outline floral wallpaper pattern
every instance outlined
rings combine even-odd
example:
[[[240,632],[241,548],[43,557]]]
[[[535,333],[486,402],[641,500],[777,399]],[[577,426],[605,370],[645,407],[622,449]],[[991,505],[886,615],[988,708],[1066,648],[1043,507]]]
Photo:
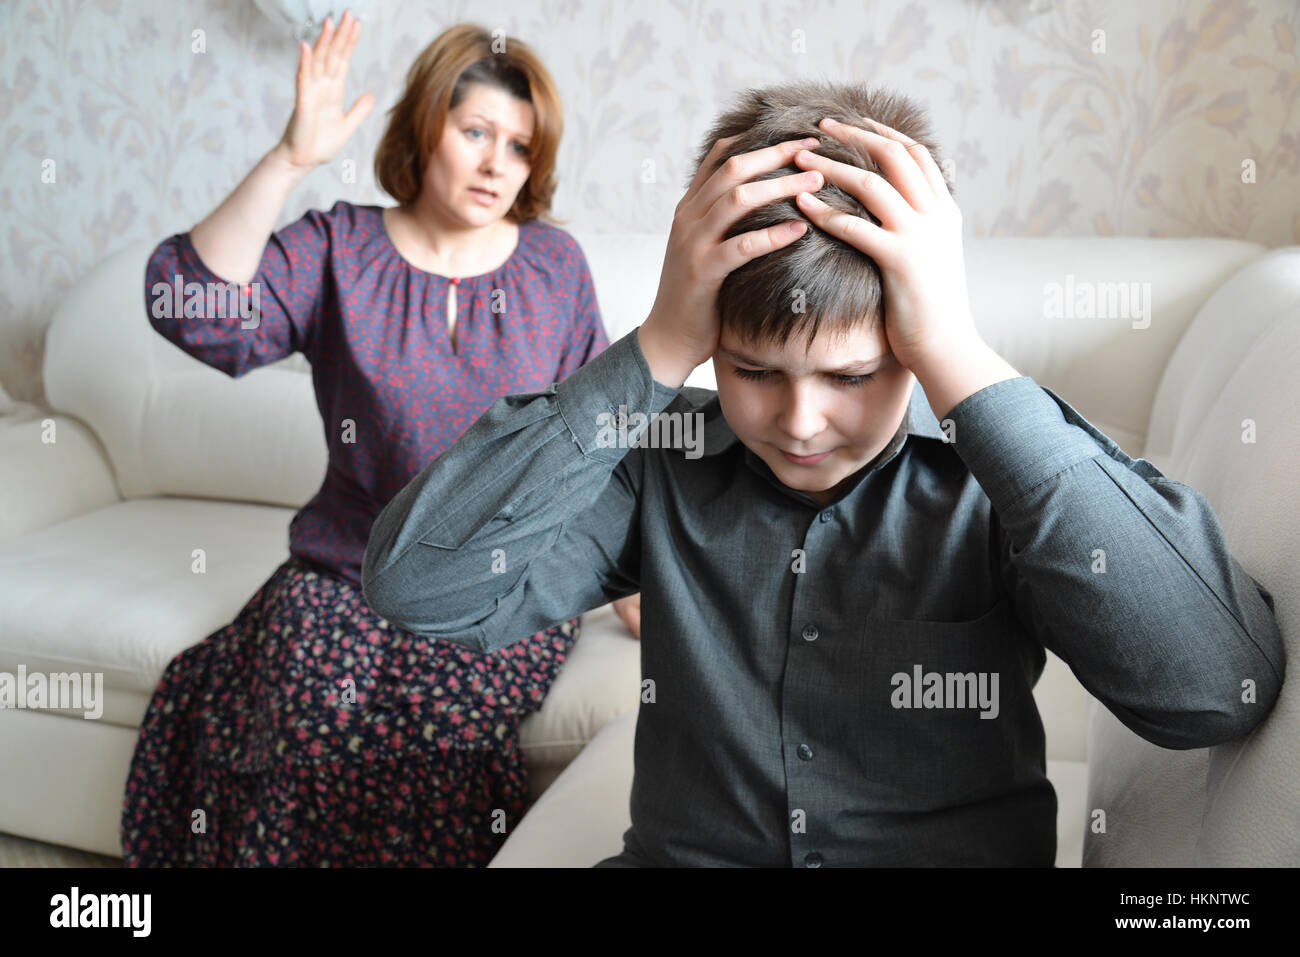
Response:
[[[1246,238],[1272,247],[1300,243],[1300,63],[1296,50],[1300,5],[1292,0],[801,0],[665,0],[524,0],[520,2],[371,0],[349,78],[349,106],[361,92],[374,92],[379,104],[335,162],[314,172],[291,198],[279,225],[338,200],[388,204],[369,168],[382,125],[415,55],[445,27],[467,19],[525,40],[544,57],[565,99],[566,120],[555,214],[573,230],[667,232],[696,142],[718,110],[742,89],[806,75],[887,85],[913,96],[931,111],[935,131],[951,160],[969,236],[1213,236]],[[40,402],[43,331],[61,295],[103,257],[126,243],[187,230],[211,211],[277,141],[293,108],[296,41],[248,0],[5,0],[0,8],[0,382],[15,399]],[[340,174],[347,159],[356,169],[355,183]]]

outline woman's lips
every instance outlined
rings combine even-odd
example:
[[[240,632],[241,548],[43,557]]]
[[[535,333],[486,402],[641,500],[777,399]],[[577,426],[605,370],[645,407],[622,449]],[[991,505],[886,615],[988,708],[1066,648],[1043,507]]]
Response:
[[[485,205],[490,205],[496,202],[497,198],[496,194],[482,189],[471,187],[470,191],[479,202]]]
[[[827,458],[834,450],[830,450],[816,455],[800,457],[787,452],[784,450],[780,450],[782,455],[789,461],[795,464],[802,465],[815,465]]]

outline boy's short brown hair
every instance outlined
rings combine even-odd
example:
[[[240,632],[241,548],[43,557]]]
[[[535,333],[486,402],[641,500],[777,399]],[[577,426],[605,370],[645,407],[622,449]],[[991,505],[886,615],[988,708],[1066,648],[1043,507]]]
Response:
[[[809,230],[791,245],[757,257],[729,274],[719,290],[721,324],[749,344],[775,343],[781,347],[792,337],[806,337],[808,344],[822,331],[838,336],[865,325],[870,329],[883,315],[883,286],[879,266],[865,254],[813,226],[791,197],[746,213],[726,234],[727,238],[796,218],[809,222]],[[706,176],[731,157],[794,139],[817,137],[822,145],[814,149],[828,158],[885,175],[870,156],[829,136],[818,125],[825,116],[860,127],[863,117],[878,121],[926,146],[938,164],[941,156],[931,136],[926,112],[902,95],[857,84],[841,84],[812,80],[799,80],[741,93],[736,104],[718,117],[702,141],[688,181],[693,178],[717,140],[740,134],[720,155]],[[853,196],[828,182],[815,195],[833,208],[879,222]],[[776,178],[803,171],[791,164],[756,179]]]

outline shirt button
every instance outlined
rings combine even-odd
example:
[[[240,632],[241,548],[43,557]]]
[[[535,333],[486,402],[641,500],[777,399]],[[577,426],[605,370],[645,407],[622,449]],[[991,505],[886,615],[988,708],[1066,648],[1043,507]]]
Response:
[[[832,515],[831,510],[825,510],[820,513],[819,518],[822,523],[830,522]]]
[[[817,852],[810,852],[805,856],[804,861],[805,866],[811,868],[821,867],[824,858]]]
[[[817,639],[819,635],[818,629],[813,624],[807,624],[802,632],[802,637],[807,641],[813,641]]]
[[[813,750],[806,744],[800,744],[797,749],[798,756],[803,760],[807,761],[812,759],[813,755]]]

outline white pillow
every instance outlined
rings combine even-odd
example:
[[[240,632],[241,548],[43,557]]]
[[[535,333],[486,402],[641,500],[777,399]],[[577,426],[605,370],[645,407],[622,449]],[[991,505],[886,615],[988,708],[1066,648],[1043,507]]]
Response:
[[[538,711],[527,718],[520,726],[520,747],[531,779],[538,778],[534,796],[539,795],[557,772],[573,761],[603,726],[615,718],[638,710],[640,691],[640,646],[614,610],[610,603],[582,614],[582,631]]]

